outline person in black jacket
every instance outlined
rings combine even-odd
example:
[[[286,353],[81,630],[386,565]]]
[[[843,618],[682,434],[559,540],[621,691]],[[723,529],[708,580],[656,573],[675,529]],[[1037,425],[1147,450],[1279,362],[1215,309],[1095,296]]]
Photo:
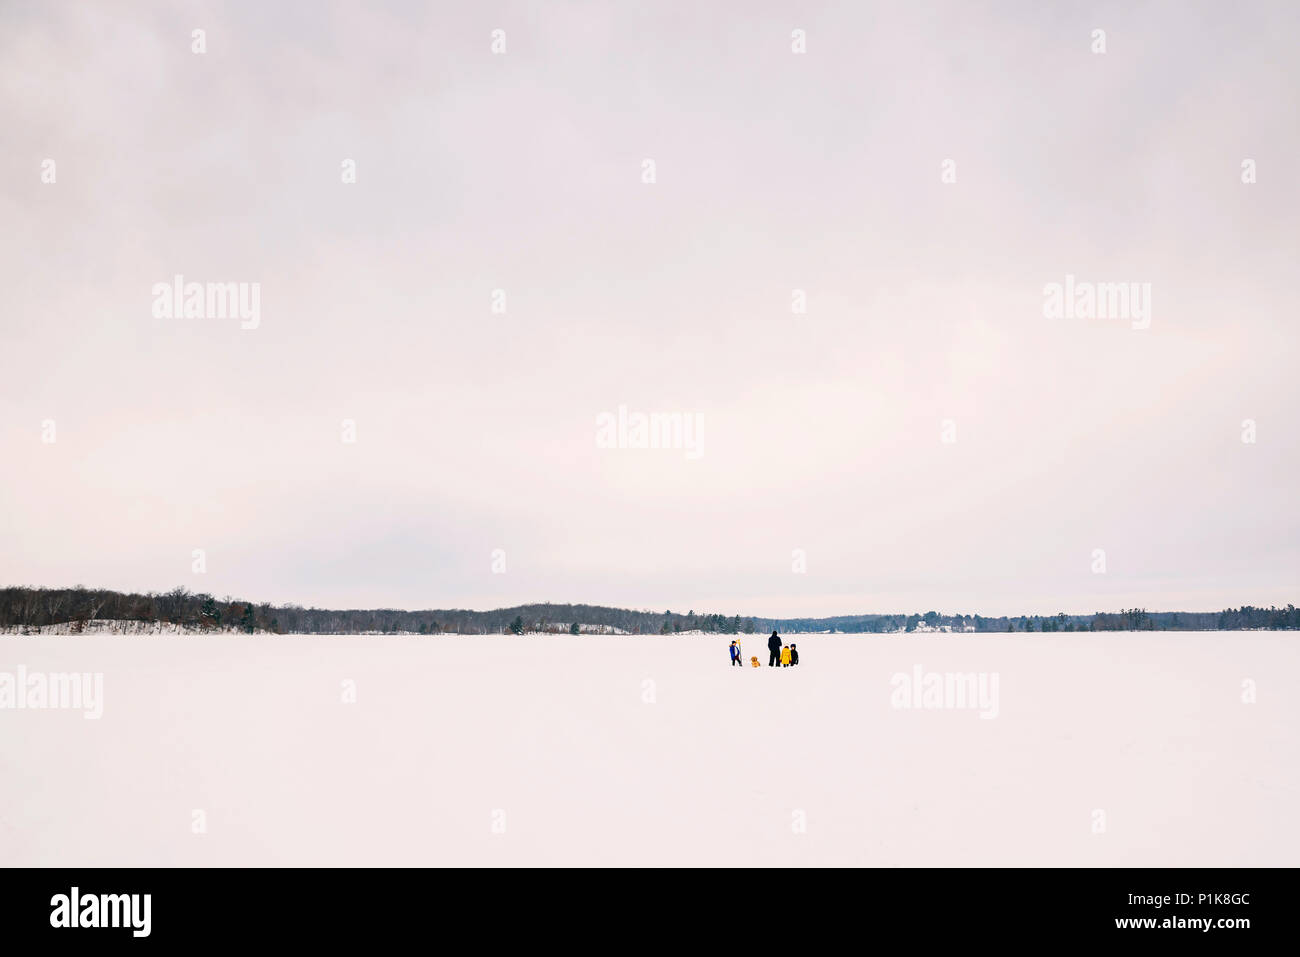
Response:
[[[791,665],[794,666],[798,665],[799,661],[799,656],[797,650],[797,646],[793,643],[789,645],[791,653]]]
[[[769,662],[769,666],[774,666],[778,665],[782,643],[778,634],[775,630],[768,640],[768,644],[770,655]]]

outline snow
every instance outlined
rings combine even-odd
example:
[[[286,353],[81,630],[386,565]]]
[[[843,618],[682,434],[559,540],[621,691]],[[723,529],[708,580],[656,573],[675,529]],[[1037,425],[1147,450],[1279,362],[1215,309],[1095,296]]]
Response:
[[[1288,633],[1143,633],[1071,635],[790,636],[802,655],[797,669],[728,667],[729,637],[508,637],[38,636],[0,639],[0,673],[103,673],[103,717],[88,721],[79,710],[0,709],[0,861],[12,866],[281,865],[983,865],[1293,866],[1300,862],[1297,824],[1300,640]],[[925,707],[919,684],[913,708],[898,708],[899,685],[930,674],[996,676],[997,709]],[[766,662],[765,638],[742,635],[745,653]],[[354,682],[356,703],[344,703],[345,682]],[[194,833],[195,810],[203,812],[206,832]]]
[[[48,635],[71,635],[75,634],[96,635],[194,635],[204,633],[200,628],[191,628],[169,623],[132,620],[97,619],[92,621],[78,622],[64,622],[57,624],[38,626],[10,626],[0,627],[0,635],[11,636]],[[233,633],[236,629],[232,626],[222,630]]]

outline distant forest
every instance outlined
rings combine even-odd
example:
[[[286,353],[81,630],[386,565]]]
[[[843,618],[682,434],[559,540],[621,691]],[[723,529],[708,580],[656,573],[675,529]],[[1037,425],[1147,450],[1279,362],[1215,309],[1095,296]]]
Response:
[[[1215,612],[1150,612],[1140,609],[1082,615],[988,617],[979,615],[926,613],[776,619],[712,613],[634,610],[587,605],[535,604],[485,611],[452,609],[414,611],[390,609],[335,610],[255,603],[176,588],[164,593],[128,593],[80,587],[58,589],[17,586],[0,588],[0,627],[12,632],[66,624],[76,633],[94,621],[129,621],[171,625],[196,631],[221,630],[291,634],[512,634],[537,633],[667,635],[691,631],[725,634],[782,632],[907,633],[938,630],[992,632],[1284,630],[1300,629],[1300,609],[1289,603],[1285,608],[1244,606]]]

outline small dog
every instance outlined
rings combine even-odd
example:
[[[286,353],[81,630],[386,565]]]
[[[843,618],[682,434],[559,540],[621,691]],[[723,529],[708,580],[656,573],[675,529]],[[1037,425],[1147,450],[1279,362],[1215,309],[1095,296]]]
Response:
[[[757,656],[752,656],[751,661],[752,667],[756,668],[761,667]]]

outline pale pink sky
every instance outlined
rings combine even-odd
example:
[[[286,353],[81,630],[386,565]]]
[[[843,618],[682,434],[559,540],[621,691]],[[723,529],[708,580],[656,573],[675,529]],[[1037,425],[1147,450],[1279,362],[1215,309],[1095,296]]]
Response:
[[[538,599],[762,615],[926,611],[985,613],[1205,608],[1294,601],[1299,575],[1295,261],[1300,250],[1300,78],[1292,48],[1300,15],[1291,3],[1087,4],[1067,11],[1026,5],[672,4],[657,8],[563,4],[305,5],[16,3],[0,14],[0,582],[155,590],[174,587],[325,606],[493,607]],[[1152,324],[1043,318],[1043,286],[1065,278],[1152,284]],[[261,321],[153,318],[151,288],[179,273],[192,280],[261,283]],[[596,447],[596,416],[619,408],[702,415],[702,454]],[[790,314],[793,288],[807,290],[808,314]],[[357,421],[357,443],[340,442],[341,419]],[[191,53],[191,30],[206,29],[207,53]],[[791,30],[806,30],[807,54],[791,53]],[[507,292],[507,314],[490,312],[494,288]],[[506,31],[507,53],[492,55],[492,30]],[[207,574],[192,573],[192,550],[206,550]],[[807,574],[791,572],[793,549],[807,552]],[[1241,442],[1243,419],[1257,421],[1257,443]],[[640,181],[644,158],[656,160],[657,183]],[[1095,28],[1106,30],[1107,53],[1090,52]],[[339,182],[347,158],[356,160],[357,183]],[[41,182],[42,160],[56,161],[57,182]],[[940,442],[942,420],[955,421],[957,442]],[[1106,550],[1106,575],[1091,572],[1096,548]],[[1248,157],[1259,182],[1240,181]],[[958,181],[939,181],[951,157]]]

